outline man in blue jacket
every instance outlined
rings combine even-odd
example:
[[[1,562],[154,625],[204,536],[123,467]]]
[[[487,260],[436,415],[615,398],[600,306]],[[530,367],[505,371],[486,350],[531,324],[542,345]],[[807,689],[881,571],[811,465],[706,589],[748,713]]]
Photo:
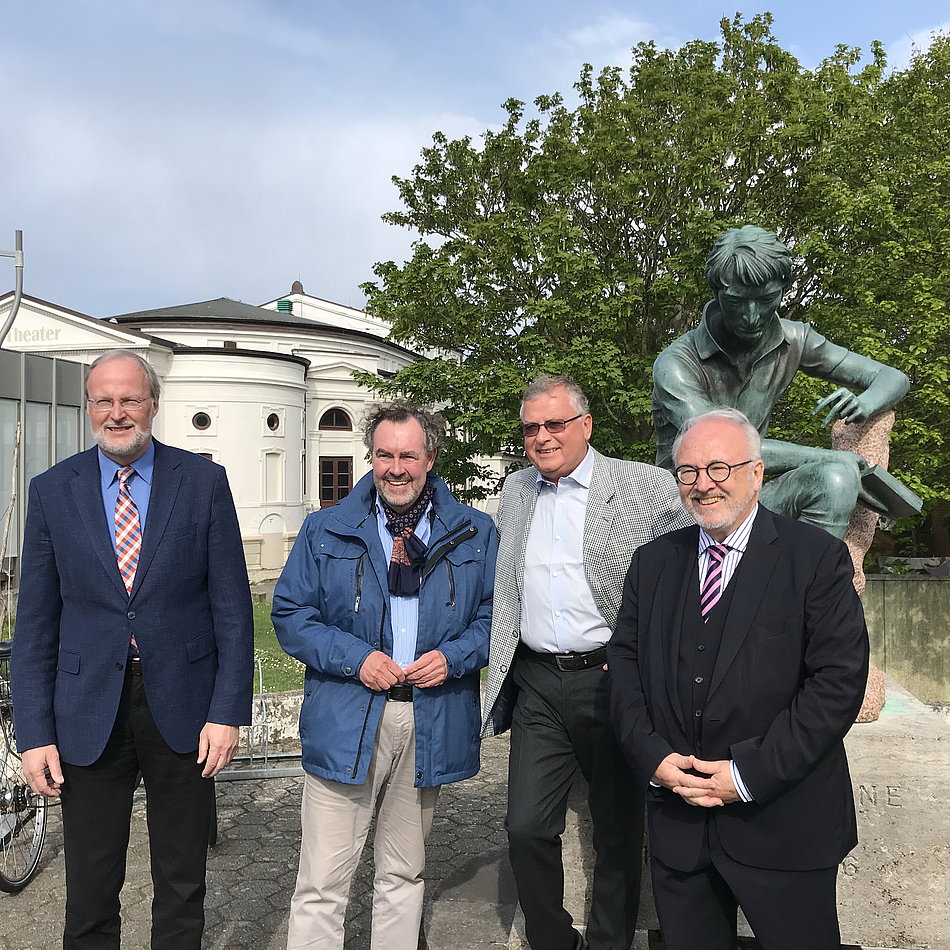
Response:
[[[307,666],[300,726],[305,783],[302,804],[302,839],[299,872],[291,907],[288,950],[340,950],[344,942],[343,922],[351,882],[371,821],[376,816],[372,950],[410,950],[417,946],[422,914],[425,846],[440,785],[472,777],[479,769],[479,671],[487,662],[497,536],[490,517],[458,502],[432,470],[445,428],[439,417],[419,409],[389,404],[376,409],[367,420],[364,437],[374,468],[338,506],[311,514],[303,526],[275,590],[273,620],[281,646]]]

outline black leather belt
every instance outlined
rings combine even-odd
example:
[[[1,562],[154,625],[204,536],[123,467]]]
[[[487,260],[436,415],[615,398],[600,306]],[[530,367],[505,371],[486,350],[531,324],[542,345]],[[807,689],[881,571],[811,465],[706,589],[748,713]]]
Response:
[[[387,700],[398,702],[413,702],[413,689],[412,685],[400,684],[392,686],[387,692]]]
[[[607,648],[603,646],[588,652],[569,652],[553,654],[535,652],[522,645],[521,649],[530,656],[539,660],[556,665],[563,672],[575,672],[603,666],[607,661]]]

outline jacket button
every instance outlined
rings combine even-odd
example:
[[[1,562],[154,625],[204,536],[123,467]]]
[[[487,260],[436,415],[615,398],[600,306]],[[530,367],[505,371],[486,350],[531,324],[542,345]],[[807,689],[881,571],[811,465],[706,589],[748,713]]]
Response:
[[[416,773],[416,778],[421,780],[423,777],[424,773],[420,771]]]
[[[500,672],[505,673],[508,671],[508,667],[506,666],[501,666],[500,668]]]
[[[310,696],[312,691],[311,690],[307,690],[305,693],[305,696]]]
[[[115,665],[115,669],[120,671],[124,668],[122,663],[116,661]]]
[[[348,675],[352,674],[352,670],[350,667],[346,667],[345,669],[344,667],[344,673]]]
[[[135,611],[129,611],[127,614],[127,618],[131,620],[133,620],[137,617]]]

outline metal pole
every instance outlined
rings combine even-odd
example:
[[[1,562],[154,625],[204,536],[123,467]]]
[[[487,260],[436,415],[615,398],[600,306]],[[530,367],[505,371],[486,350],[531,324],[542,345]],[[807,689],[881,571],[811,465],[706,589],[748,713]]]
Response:
[[[2,348],[5,339],[16,317],[21,301],[23,285],[23,265],[22,230],[15,230],[15,251],[0,251],[0,256],[14,258],[15,276],[15,292],[11,310],[0,331],[0,348]]]

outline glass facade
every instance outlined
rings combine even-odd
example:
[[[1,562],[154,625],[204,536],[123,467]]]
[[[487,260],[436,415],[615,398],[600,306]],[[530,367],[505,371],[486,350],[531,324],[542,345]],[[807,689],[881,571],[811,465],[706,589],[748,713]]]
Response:
[[[9,351],[0,350],[0,540],[7,533],[6,549],[0,553],[0,564],[6,576],[0,579],[0,588],[7,577],[15,576],[27,503],[29,481],[55,463],[69,457],[92,443],[83,407],[83,365],[75,362]],[[14,449],[18,422],[20,426],[19,450],[15,460]]]

